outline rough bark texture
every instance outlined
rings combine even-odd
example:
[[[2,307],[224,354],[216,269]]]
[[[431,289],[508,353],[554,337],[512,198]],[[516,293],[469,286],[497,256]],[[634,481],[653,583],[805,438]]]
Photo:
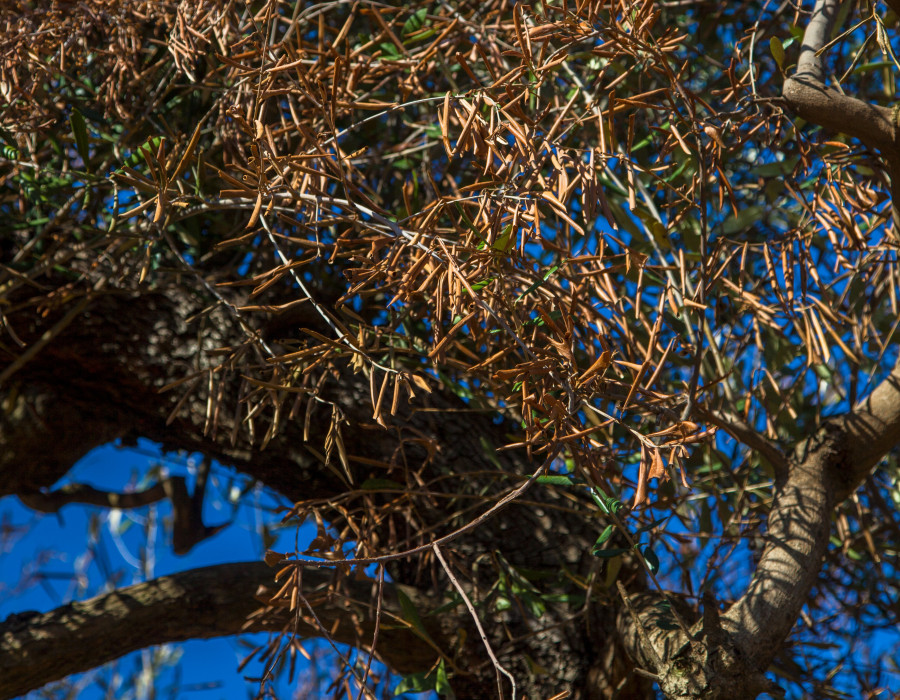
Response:
[[[763,674],[794,623],[816,577],[828,539],[832,509],[856,487],[881,456],[900,439],[900,370],[896,370],[851,413],[831,421],[797,449],[781,471],[760,565],[744,596],[719,617],[713,600],[698,623],[686,607],[681,616],[691,626],[691,637],[659,627],[659,597],[643,593],[643,579],[629,577],[630,606],[596,605],[572,620],[570,606],[550,607],[540,621],[518,613],[515,607],[488,623],[493,645],[504,665],[526,684],[529,697],[548,697],[564,688],[581,698],[648,697],[648,680],[634,677],[624,654],[626,648],[639,666],[655,674],[663,691],[671,698],[750,698],[772,687]],[[7,409],[0,418],[0,492],[49,507],[45,493],[84,453],[115,438],[148,437],[169,447],[200,451],[233,465],[295,500],[339,494],[346,485],[303,447],[302,420],[287,423],[265,450],[232,439],[227,429],[215,435],[204,433],[201,407],[186,405],[169,421],[180,394],[158,389],[191,373],[200,351],[241,341],[229,318],[215,314],[200,332],[185,321],[204,305],[175,288],[150,294],[106,294],[93,299],[81,316],[18,371],[4,388]],[[0,625],[0,697],[12,697],[61,676],[93,667],[143,645],[239,632],[247,615],[259,605],[251,596],[259,582],[271,582],[272,570],[250,564],[187,572],[40,615],[13,616]],[[463,407],[455,398],[432,393],[426,401],[433,413],[408,409],[389,432],[372,425],[367,402],[368,386],[349,374],[327,384],[321,391],[348,408],[349,453],[363,460],[390,461],[401,448],[407,461],[458,474],[490,470],[488,445],[502,445],[504,429],[469,413],[452,411]],[[549,572],[570,571],[584,576],[591,564],[588,554],[597,532],[555,506],[553,493],[529,493],[529,506],[510,506],[483,527],[453,543],[460,554],[471,558],[500,551],[511,564]],[[456,658],[455,687],[460,697],[489,697],[496,691],[494,673],[473,628]],[[427,668],[436,656],[407,629],[383,630],[378,652],[400,673]],[[390,573],[414,596],[434,595],[433,576],[414,565],[397,565]],[[452,645],[453,631],[472,624],[462,607],[431,623],[434,638]],[[357,614],[358,626],[339,626],[338,640],[363,646],[372,630],[371,615]],[[40,336],[57,318],[13,320],[26,342]],[[529,474],[535,466],[518,451],[498,454],[507,473]],[[442,446],[430,459],[425,447],[400,440],[405,433],[433,439]],[[336,620],[346,608],[328,602],[316,608],[322,620]],[[321,411],[310,416],[312,432],[321,439],[329,417]],[[249,629],[284,623],[281,617],[268,623],[256,619]],[[359,596],[372,595],[370,582],[360,584]],[[435,572],[439,586],[450,587],[440,571]],[[315,628],[300,626],[300,634],[317,634]]]
[[[752,430],[735,437],[766,454],[779,473],[761,560],[745,593],[720,615],[715,600],[704,601],[703,619],[674,600],[685,629],[660,624],[660,597],[648,593],[642,576],[625,575],[627,605],[595,603],[580,612],[567,605],[550,605],[539,620],[513,607],[486,620],[490,640],[501,661],[527,688],[527,697],[543,698],[568,689],[574,698],[647,698],[650,680],[634,676],[624,650],[672,698],[752,698],[773,687],[764,674],[793,625],[817,577],[828,542],[833,509],[856,488],[885,452],[900,441],[900,368],[896,368],[876,390],[847,415],[829,420],[785,459],[776,446],[757,442]],[[149,438],[168,448],[200,452],[235,467],[295,501],[343,494],[347,487],[338,472],[324,467],[304,440],[304,422],[319,449],[331,422],[330,412],[310,402],[311,413],[284,422],[264,450],[259,439],[247,441],[230,416],[220,416],[218,431],[207,430],[204,392],[185,395],[188,383],[162,393],[163,387],[203,370],[212,349],[246,343],[247,335],[223,307],[198,317],[211,301],[175,285],[141,293],[113,290],[92,294],[81,310],[44,345],[39,342],[72,308],[56,309],[44,318],[12,313],[7,318],[25,344],[42,348],[6,380],[0,417],[0,495],[16,494],[35,507],[53,510],[69,500],[103,500],[89,492],[45,494],[87,451],[116,439]],[[98,665],[144,645],[235,633],[243,629],[282,628],[284,613],[243,623],[260,604],[252,596],[259,584],[272,583],[272,570],[255,563],[193,570],[41,614],[13,616],[0,625],[0,698],[15,696],[55,678]],[[505,474],[529,475],[536,468],[523,451],[493,452],[506,441],[503,427],[466,410],[460,399],[435,392],[400,410],[387,431],[371,421],[368,380],[348,372],[323,383],[318,396],[343,407],[352,479],[367,479],[367,464],[403,464],[464,480],[493,470],[498,459]],[[555,575],[562,571],[584,578],[597,563],[588,555],[597,532],[565,509],[551,490],[531,491],[527,505],[510,505],[482,527],[452,543],[462,562],[489,559],[498,552],[513,565]],[[836,3],[820,0],[810,20],[796,73],[785,83],[784,98],[794,113],[830,129],[839,130],[881,150],[890,171],[895,170],[897,125],[892,111],[828,88],[818,51],[828,40]],[[454,687],[461,698],[488,698],[496,692],[495,673],[466,611],[460,606],[426,625],[440,648],[453,647],[456,629],[467,628],[466,643],[454,652]],[[382,627],[378,653],[401,674],[429,668],[437,653],[403,625]],[[372,605],[357,607],[331,597],[315,603],[325,628],[340,620],[335,639],[364,647],[373,631]],[[390,576],[414,598],[432,600],[450,587],[442,569],[412,561],[393,564]],[[304,306],[298,316],[278,317],[259,334],[271,340],[287,327],[317,327],[318,317]],[[239,405],[242,380],[237,372],[221,385],[220,406]],[[423,524],[441,535],[445,513],[438,507],[420,512]],[[371,601],[372,581],[353,581],[348,595],[358,601]],[[463,585],[491,583],[485,571],[460,571]],[[307,582],[314,589],[331,575],[309,570]],[[319,634],[319,630],[299,622],[298,634]],[[386,613],[398,611],[388,590]],[[429,539],[409,532],[412,544]],[[204,526],[188,517],[188,530]]]
[[[166,497],[176,510],[175,550],[185,551],[208,532],[183,481],[168,479],[140,494],[109,496],[84,487],[52,492],[54,484],[88,451],[114,440],[146,438],[169,448],[201,453],[237,469],[295,501],[337,497],[369,477],[405,470],[451,495],[458,484],[467,483],[473,502],[484,485],[494,489],[481,505],[486,509],[502,489],[483,476],[491,472],[524,478],[537,467],[523,450],[495,452],[508,441],[505,427],[472,410],[458,397],[434,391],[407,405],[401,400],[387,430],[372,419],[369,379],[362,373],[336,370],[324,377],[313,399],[281,420],[274,438],[263,447],[263,436],[246,433],[247,416],[239,412],[248,389],[239,367],[216,366],[217,348],[242,348],[251,358],[245,366],[272,367],[257,348],[303,327],[331,334],[309,301],[314,297],[329,307],[347,291],[339,274],[358,275],[384,271],[355,266],[352,257],[341,271],[321,257],[314,275],[327,269],[310,299],[277,299],[297,305],[258,329],[236,322],[233,311],[215,291],[216,269],[204,267],[205,252],[188,264],[175,247],[155,262],[183,264],[154,281],[143,278],[150,264],[132,262],[120,267],[116,256],[137,241],[112,241],[99,260],[73,259],[70,266],[47,263],[68,258],[48,256],[0,307],[5,340],[0,346],[0,495],[15,495],[32,508],[51,511],[76,501],[127,507]],[[630,562],[620,576],[622,601],[607,591],[589,590],[585,606],[549,603],[539,618],[514,605],[499,613],[479,600],[490,643],[503,665],[519,679],[528,697],[546,698],[568,690],[571,698],[649,698],[651,677],[669,698],[750,698],[772,688],[764,674],[792,627],[816,580],[827,547],[834,507],[855,490],[878,460],[900,440],[900,368],[896,368],[873,393],[848,413],[819,426],[790,453],[760,437],[751,426],[693,403],[702,361],[702,343],[690,338],[698,359],[684,419],[720,425],[775,466],[777,478],[760,562],[745,592],[725,611],[712,599],[704,600],[702,615],[677,600],[670,601],[677,617],[660,607],[660,595],[649,593],[644,573]],[[0,623],[0,698],[11,697],[72,672],[83,671],[145,645],[236,633],[243,629],[292,629],[302,635],[316,635],[334,626],[336,640],[364,647],[374,633],[373,582],[345,576],[340,581],[346,598],[322,592],[335,573],[308,569],[304,584],[323,626],[312,625],[277,610],[268,618],[251,615],[261,605],[253,596],[260,584],[273,585],[273,571],[260,564],[235,564],[184,572],[41,614],[21,613]],[[557,593],[579,595],[600,565],[590,554],[597,528],[567,509],[564,497],[550,489],[532,489],[522,502],[509,506],[476,530],[453,541],[445,553],[465,589],[491,589],[500,559],[557,581]],[[830,87],[823,56],[831,40],[840,0],[817,0],[806,30],[796,71],[785,82],[782,102],[792,113],[829,130],[840,131],[879,151],[896,193],[900,193],[900,149],[898,145],[898,112]],[[454,686],[460,698],[489,698],[496,693],[495,673],[466,609],[460,605],[424,623],[434,647],[395,616],[402,613],[392,586],[386,586],[385,613],[395,623],[381,626],[378,653],[402,674],[429,668],[440,647],[455,670]],[[421,545],[453,528],[443,503],[429,504],[423,496],[414,525],[400,516],[385,518],[372,539],[375,544]],[[391,563],[390,578],[425,609],[441,605],[451,587],[444,570],[426,558]],[[284,202],[320,205],[348,225],[398,233],[398,224],[367,206],[304,191]],[[263,204],[263,184],[257,197],[225,198],[216,204],[191,206],[166,221],[203,226],[202,215],[225,229],[235,224],[226,211],[249,209],[255,222]],[[344,411],[343,435],[349,455],[346,476],[322,463],[322,445],[332,425],[330,403]],[[31,254],[15,257],[34,243],[28,223],[5,233],[0,245],[4,274],[15,276]],[[161,53],[180,54],[162,41],[173,32],[174,12],[142,19],[147,26],[129,39],[128,45],[152,44]],[[60,220],[77,203],[74,198],[46,220],[41,245],[67,247],[76,239]],[[128,100],[135,99],[132,116],[152,110],[166,95],[162,90],[180,72],[162,78],[152,99],[145,100],[146,82],[125,80]],[[170,234],[160,222],[167,184],[157,196],[157,215],[139,225],[148,254]],[[80,16],[84,48],[111,23],[105,12]],[[199,82],[189,71],[184,74],[211,99],[231,99],[233,85],[203,84],[204,72],[196,65]],[[64,122],[74,107],[57,95],[49,97],[61,105],[40,113],[40,123]],[[201,133],[193,107],[212,105],[200,100],[182,113],[173,130]],[[549,29],[555,34],[593,34],[589,23],[579,24],[567,18]],[[211,390],[201,383],[215,375],[218,406],[235,412],[209,421]],[[147,54],[133,71],[147,77],[168,64]],[[234,40],[244,43],[252,9],[241,6]],[[37,80],[47,66],[23,62],[22,82]],[[693,307],[705,307],[705,252],[701,254],[701,283]],[[708,125],[696,119],[691,130],[719,136],[711,110]],[[629,30],[633,39],[657,19],[649,15]],[[264,72],[261,66],[252,109],[260,108]],[[628,396],[630,400],[652,358],[649,352]],[[90,60],[120,62],[114,51],[92,55]],[[265,218],[278,210],[273,194],[266,194]],[[702,170],[695,200],[705,212]],[[359,95],[347,95],[348,104],[386,106],[385,102],[358,102]],[[475,46],[469,19],[461,39]],[[900,230],[900,206],[894,197],[895,231]],[[518,38],[549,35],[524,32],[513,20]],[[249,103],[227,112],[232,123]],[[514,138],[519,148],[542,131],[537,127],[528,139]],[[298,214],[297,226],[306,225],[299,212],[287,207],[281,213]],[[316,220],[307,232],[323,230],[326,221]],[[316,147],[338,143],[338,131]],[[24,195],[8,202],[25,211]],[[254,148],[263,148],[261,120]],[[64,19],[68,11],[53,4],[52,12]],[[602,112],[593,104],[604,141]],[[227,54],[223,38],[216,34],[217,49]],[[82,166],[91,166],[89,153],[81,151]],[[645,671],[642,679],[632,674],[634,663]],[[47,32],[37,30],[28,40],[39,41]],[[385,73],[378,83],[394,81],[396,74]],[[320,19],[318,41],[324,41],[324,19]],[[536,71],[531,57],[521,70]],[[118,150],[103,168],[121,160]],[[630,169],[631,210],[636,211]],[[888,0],[889,7],[900,10],[900,0]],[[561,112],[550,131],[564,124]],[[475,518],[477,508],[456,519]],[[706,251],[706,221],[700,251]],[[380,291],[374,286],[349,295]],[[570,411],[580,409],[572,393]],[[111,25],[116,31],[127,24],[118,20]],[[338,248],[324,243],[318,253]],[[370,161],[373,168],[393,161]],[[384,22],[380,6],[373,16]],[[473,125],[475,110],[464,129]]]
[[[762,675],[793,625],[815,579],[828,538],[833,506],[852,491],[900,434],[900,378],[896,369],[853,413],[832,421],[796,450],[778,484],[762,559],[747,592],[726,613],[693,624],[691,642],[684,634],[660,630],[658,597],[638,593],[628,608],[595,605],[587,617],[570,618],[571,608],[551,606],[539,622],[511,610],[489,624],[495,648],[506,666],[527,683],[530,697],[545,697],[566,688],[582,699],[609,697],[622,682],[618,697],[646,697],[648,680],[632,676],[623,650],[627,649],[640,666],[656,674],[669,697],[754,697],[771,686]],[[230,463],[295,499],[333,495],[346,486],[304,449],[300,425],[289,422],[264,451],[230,440],[230,435],[204,435],[203,426],[184,416],[166,424],[179,393],[159,393],[159,388],[185,375],[198,348],[197,333],[183,321],[196,309],[173,291],[166,295],[108,295],[95,300],[81,317],[15,375],[6,396],[12,408],[0,417],[0,491],[36,501],[85,453],[108,440],[142,435],[171,447],[198,450]],[[142,645],[239,632],[247,614],[260,605],[250,597],[257,584],[271,580],[272,571],[256,565],[232,565],[216,570],[188,572],[38,616],[14,616],[0,626],[0,697],[11,697],[55,678],[98,665]],[[594,530],[562,511],[534,503],[534,497],[553,506],[553,495],[529,494],[531,506],[512,506],[481,528],[453,543],[461,555],[474,556],[499,550],[512,564],[540,570],[586,573]],[[500,445],[502,428],[463,413],[411,412],[401,425],[417,434],[438,438],[441,446],[430,468],[474,472],[489,468],[482,443]],[[360,406],[358,415],[348,414],[351,455],[385,461],[397,451],[397,437],[371,425],[366,404],[367,387],[345,376],[325,389],[344,406]],[[487,697],[495,692],[494,673],[473,628],[457,660],[462,671],[453,681],[460,697]],[[396,645],[383,636],[378,652],[401,673],[427,668],[436,657],[407,630],[394,630]],[[423,587],[412,595],[426,596],[433,580],[415,565],[397,565],[391,572],[398,582]],[[434,638],[451,640],[453,630],[472,624],[462,607],[443,616]],[[338,639],[364,646],[373,621],[362,614],[358,628],[343,627]],[[526,474],[535,468],[520,452],[499,453],[506,470]],[[231,342],[227,318],[206,331],[203,347]],[[428,398],[430,408],[460,408],[455,399],[434,394]],[[422,447],[406,446],[406,459],[422,461],[427,455]],[[325,414],[311,416],[316,435],[326,430]],[[338,607],[317,608],[323,619],[337,619]],[[632,594],[643,589],[640,578],[626,581]],[[29,331],[37,336],[45,326],[35,324]],[[534,675],[535,664],[548,672]],[[690,609],[681,614],[691,624]]]

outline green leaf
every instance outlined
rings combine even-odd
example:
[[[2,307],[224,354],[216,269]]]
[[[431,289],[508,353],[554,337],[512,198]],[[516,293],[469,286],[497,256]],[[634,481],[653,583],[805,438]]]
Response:
[[[442,658],[437,666],[428,672],[420,672],[404,677],[394,690],[394,697],[410,692],[417,693],[435,691],[441,696],[451,700],[455,700],[456,696],[449,683],[444,661]]]
[[[655,574],[658,571],[660,562],[657,556],[649,545],[643,548],[642,553],[644,560],[651,572]]]
[[[489,461],[498,471],[502,471],[503,468],[497,457],[495,448],[489,441],[486,436],[482,435],[479,439],[479,444],[482,450],[482,456]]]
[[[425,25],[428,12],[428,8],[420,8],[407,19],[402,28],[401,34],[404,38],[411,34],[412,34],[419,30]]]
[[[771,37],[769,42],[770,46],[770,50],[779,68],[783,70],[785,55],[784,46],[781,40],[776,37]]]
[[[609,539],[614,531],[615,527],[614,525],[608,525],[597,539],[594,545],[595,550]]]
[[[688,165],[690,161],[686,160],[680,164],[674,172],[666,176],[663,180],[668,183],[670,183],[683,172]]]
[[[496,239],[492,246],[493,249],[499,252],[506,253],[516,244],[516,238],[512,232],[512,224],[508,224]]]
[[[364,481],[360,487],[363,490],[371,490],[375,491],[382,490],[403,490],[404,486],[397,482],[389,479],[379,478],[372,478]]]
[[[148,149],[151,152],[156,152],[162,140],[162,136],[154,136],[149,139],[137,149],[130,154],[126,159],[123,166],[133,168],[146,158],[143,152]],[[120,167],[116,172],[122,172]]]
[[[479,291],[487,286],[497,278],[495,277],[491,277],[471,285],[473,291]]]
[[[70,123],[74,137],[77,150],[83,161],[86,170],[90,170],[89,161],[90,157],[88,135],[85,121],[83,115],[77,109],[73,108],[70,117]]]
[[[395,45],[391,42],[386,42],[379,44],[379,47],[387,59],[392,60],[400,59],[401,55],[399,51]]]
[[[874,70],[880,70],[887,67],[892,67],[893,63],[889,61],[878,61],[874,62],[871,62],[859,65],[853,69],[853,74],[860,74]]]
[[[455,700],[456,696],[450,685],[447,673],[446,671],[444,659],[441,659],[436,670],[436,673],[434,689],[439,695],[451,700]]]
[[[628,548],[597,549],[595,548],[591,550],[594,557],[606,559],[615,557],[630,551]]]
[[[556,485],[569,486],[573,484],[572,478],[567,475],[543,475],[538,477],[536,481],[539,483]]]
[[[799,161],[799,156],[787,157],[782,161],[777,161],[760,165],[751,169],[750,173],[764,178],[771,177],[788,175],[792,172]]]
[[[647,525],[643,526],[633,532],[635,535],[639,535],[643,533],[651,530],[655,528],[667,520],[671,516],[666,516],[656,520]]]
[[[404,677],[395,689],[394,694],[395,697],[408,692],[419,693],[426,692],[434,689],[434,679],[429,679],[425,672],[420,672]]]
[[[416,633],[422,638],[433,643],[422,621],[419,613],[413,602],[401,588],[397,587],[396,590],[397,597],[400,604],[403,619],[410,624]]]
[[[544,275],[542,279],[532,285],[516,298],[515,303],[517,303],[529,294],[543,285],[560,267],[567,262],[564,258],[560,263],[550,268]]]
[[[405,46],[427,40],[438,33],[436,29],[430,28],[432,29],[426,29],[418,33],[411,37],[402,40]]]
[[[657,244],[661,246],[664,250],[671,250],[672,246],[667,234],[667,229],[665,225],[656,219],[648,212],[639,207],[633,211],[643,223],[646,229],[653,237]]]
[[[605,502],[606,512],[614,514],[617,514],[621,509],[625,507],[623,503],[617,499],[613,497],[608,497]]]
[[[605,576],[603,584],[605,588],[609,589],[616,580],[623,564],[623,557],[619,556],[611,559],[605,564]]]
[[[763,206],[753,205],[739,211],[738,215],[730,217],[722,223],[722,235],[732,235],[744,231],[748,229],[761,219],[764,214]],[[771,164],[774,165],[783,165],[781,164]]]

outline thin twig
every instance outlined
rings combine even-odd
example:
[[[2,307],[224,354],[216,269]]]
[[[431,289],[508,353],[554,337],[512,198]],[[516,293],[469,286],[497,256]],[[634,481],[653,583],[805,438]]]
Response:
[[[378,566],[378,588],[376,600],[375,625],[373,633],[373,637],[364,672],[361,686],[356,700],[360,700],[364,691],[364,686],[367,681],[372,661],[374,656],[379,634],[382,609],[384,577],[384,565]]]
[[[474,520],[451,533],[429,543],[407,550],[375,557],[320,560],[309,559],[295,560],[280,560],[279,565],[294,565],[300,567],[322,568],[338,565],[354,565],[378,563],[406,558],[421,553],[430,549],[435,545],[444,545],[454,540],[484,523],[528,490],[533,483],[543,474],[562,449],[562,445],[557,445],[548,457],[524,483],[509,493],[488,510]]]
[[[505,675],[510,680],[512,687],[512,700],[516,699],[516,684],[514,676],[500,664],[492,648],[474,607],[464,590],[452,572],[437,543],[433,543],[432,548],[449,579],[460,595],[474,622],[495,670],[498,688],[498,693],[500,700],[504,698],[501,674]]]

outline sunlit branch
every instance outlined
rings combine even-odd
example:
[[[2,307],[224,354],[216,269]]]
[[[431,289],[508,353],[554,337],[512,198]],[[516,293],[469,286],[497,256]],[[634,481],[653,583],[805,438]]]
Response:
[[[265,587],[273,585],[274,570],[262,563],[254,561],[199,568],[130,586],[83,601],[74,602],[46,613],[29,612],[13,615],[0,623],[0,699],[7,700],[74,673],[85,671],[132,652],[152,645],[262,631],[280,631],[294,626],[294,615],[282,607],[263,609],[256,596],[266,599]],[[350,623],[348,602],[338,593],[321,596],[334,583],[330,573],[307,570],[303,577],[304,596],[315,601],[316,615],[322,626],[333,631],[332,637],[340,643],[363,646],[374,628],[374,620],[354,614],[360,629]],[[427,644],[417,643],[415,633],[401,624],[381,629],[379,656],[399,669],[427,668],[437,656]],[[366,601],[372,592],[372,582],[357,578],[348,583],[355,600]],[[324,630],[302,620],[296,631],[303,636],[321,636]],[[439,637],[439,631],[431,627],[430,634]],[[396,602],[389,609],[398,610]],[[406,595],[416,596],[411,589]]]
[[[857,138],[868,146],[881,149],[891,156],[896,149],[896,129],[890,109],[871,104],[862,99],[849,96],[825,85],[824,55],[818,53],[825,49],[838,6],[837,0],[817,0],[805,33],[797,70],[785,83],[784,96],[793,111],[803,118],[827,128]]]
[[[888,450],[900,442],[900,365],[897,365],[872,393],[844,416],[826,420],[818,431],[798,447],[788,465],[787,478],[777,484],[775,499],[768,520],[765,549],[748,590],[722,618],[746,660],[758,668],[766,668],[793,625],[817,578],[830,535],[833,508],[857,488]]]

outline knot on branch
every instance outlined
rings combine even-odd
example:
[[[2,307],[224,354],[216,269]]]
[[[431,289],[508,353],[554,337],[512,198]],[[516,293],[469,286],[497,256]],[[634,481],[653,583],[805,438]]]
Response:
[[[706,638],[687,643],[671,658],[663,660],[663,667],[657,672],[660,688],[667,698],[682,700],[739,700],[756,698],[760,693],[783,694],[781,690],[762,673],[748,666],[739,651],[729,642],[719,645],[712,645]]]
[[[754,698],[764,692],[779,696],[782,690],[750,664],[734,643],[721,621],[716,602],[710,594],[704,595],[703,619],[694,624],[688,637],[677,618],[692,620],[697,615],[686,602],[678,598],[665,599],[657,594],[645,593],[622,598],[626,601],[627,614],[620,614],[618,624],[620,633],[626,641],[626,648],[638,667],[637,673],[656,681],[666,698],[674,700],[739,700]]]

